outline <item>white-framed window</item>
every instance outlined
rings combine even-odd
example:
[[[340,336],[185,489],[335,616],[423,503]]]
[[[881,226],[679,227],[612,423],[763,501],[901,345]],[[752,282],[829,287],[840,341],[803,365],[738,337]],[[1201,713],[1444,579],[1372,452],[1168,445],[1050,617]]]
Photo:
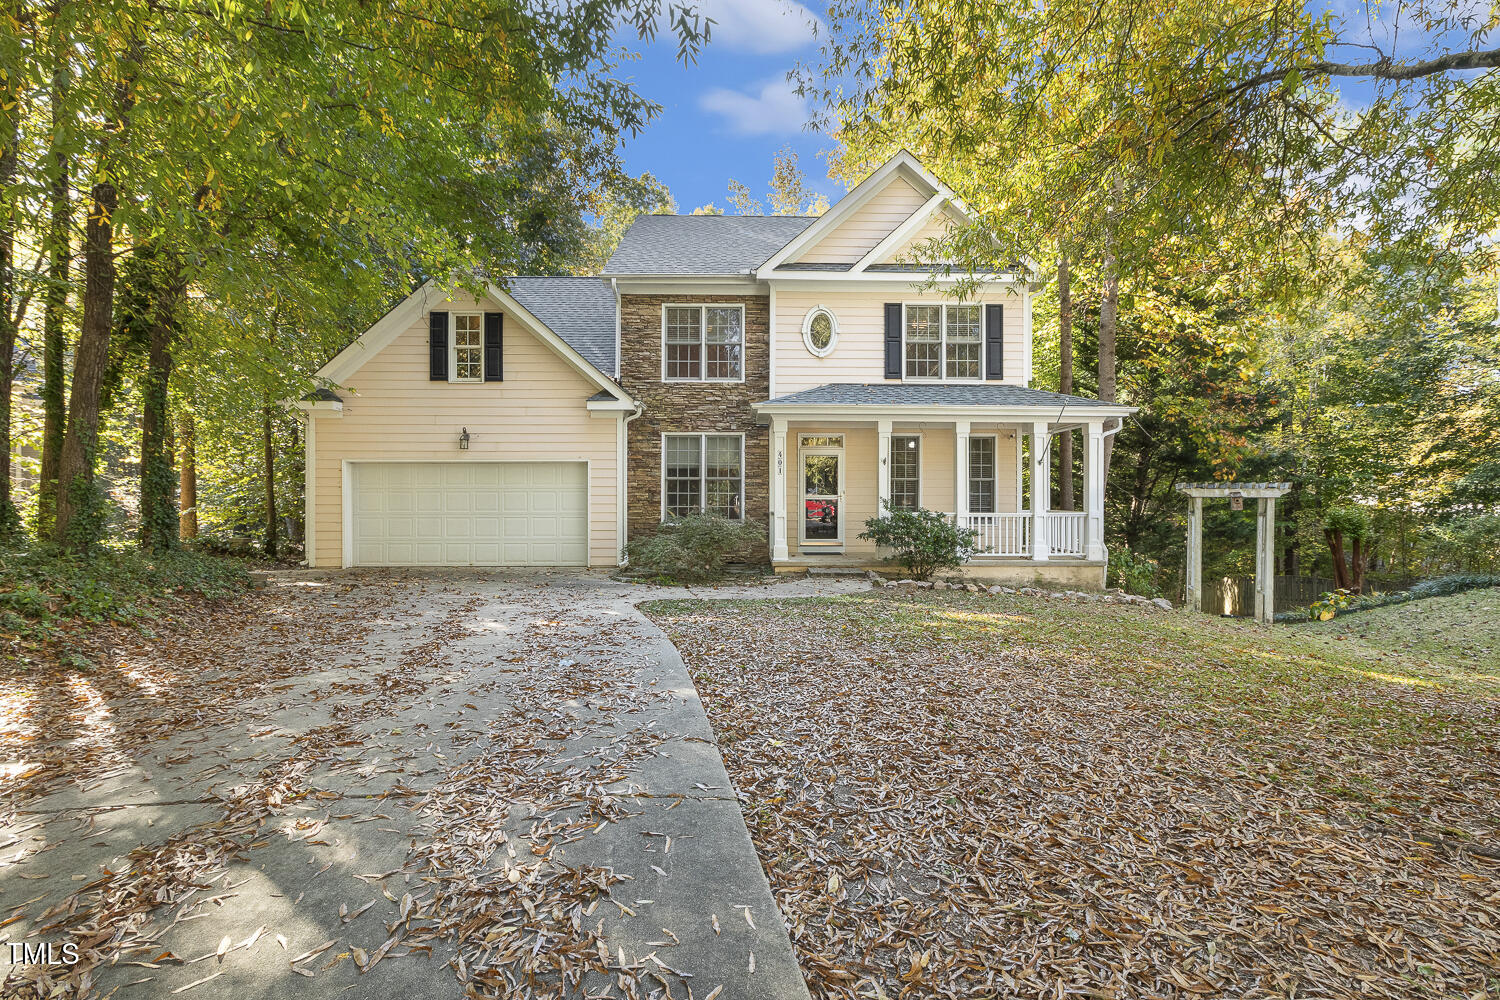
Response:
[[[824,357],[831,353],[837,343],[838,333],[837,321],[832,311],[825,306],[819,305],[809,310],[804,319],[803,328],[803,338],[806,349],[816,357]]]
[[[744,436],[740,434],[664,434],[662,441],[663,469],[663,519],[703,512],[735,519],[743,519],[744,485]]]
[[[890,505],[892,509],[914,510],[920,506],[921,439],[919,435],[893,435],[890,440],[889,481]]]
[[[995,513],[997,509],[997,437],[990,435],[977,435],[969,437],[968,454],[968,510],[972,513]]]
[[[452,334],[450,338],[450,380],[456,382],[483,382],[483,313],[453,313],[452,318]]]
[[[744,306],[736,304],[677,305],[663,305],[663,357],[662,376],[664,381],[710,381],[743,382]]]
[[[905,378],[910,380],[979,381],[983,373],[983,309],[978,303],[959,304],[905,304],[903,323],[903,367]]]

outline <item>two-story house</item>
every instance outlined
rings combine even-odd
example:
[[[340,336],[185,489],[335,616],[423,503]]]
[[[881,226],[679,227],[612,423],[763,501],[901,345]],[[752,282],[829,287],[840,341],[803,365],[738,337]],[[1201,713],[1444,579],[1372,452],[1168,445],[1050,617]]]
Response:
[[[959,296],[957,279],[918,259],[931,238],[967,215],[960,199],[907,153],[894,157],[820,217],[643,216],[632,225],[599,277],[517,277],[495,280],[479,297],[424,284],[318,372],[332,386],[306,399],[306,555],[310,566],[616,566],[627,541],[676,516],[705,510],[767,526],[769,559],[777,569],[879,565],[880,553],[857,537],[882,504],[942,510],[978,532],[980,552],[968,571],[994,577],[1101,587],[1104,577],[1102,468],[1105,440],[1131,408],[1031,389],[1032,276],[1025,270],[987,275]],[[1083,511],[1050,511],[1049,443],[1060,433],[1080,433],[1083,459]]]

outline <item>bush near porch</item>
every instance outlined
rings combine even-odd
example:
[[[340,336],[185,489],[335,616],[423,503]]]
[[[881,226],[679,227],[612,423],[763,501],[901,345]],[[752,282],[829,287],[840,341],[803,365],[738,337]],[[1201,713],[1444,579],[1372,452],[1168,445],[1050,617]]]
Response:
[[[905,568],[911,577],[918,580],[927,580],[937,570],[960,567],[974,555],[977,533],[971,529],[958,527],[951,515],[922,508],[904,509],[892,508],[887,501],[882,501],[882,515],[866,520],[866,528],[858,537],[893,551],[890,561]]]

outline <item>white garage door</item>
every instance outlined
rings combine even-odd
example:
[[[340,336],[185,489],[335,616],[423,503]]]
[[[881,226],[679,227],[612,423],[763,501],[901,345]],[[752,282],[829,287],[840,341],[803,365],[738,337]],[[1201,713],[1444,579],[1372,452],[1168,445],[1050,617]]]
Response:
[[[587,497],[585,462],[535,463],[357,463],[352,466],[353,565],[366,566],[416,566],[587,565]]]

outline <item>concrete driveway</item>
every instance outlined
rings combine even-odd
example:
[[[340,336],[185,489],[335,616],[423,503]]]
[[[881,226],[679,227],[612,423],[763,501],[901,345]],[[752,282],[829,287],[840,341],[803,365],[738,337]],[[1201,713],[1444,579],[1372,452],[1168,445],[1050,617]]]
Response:
[[[693,685],[671,643],[634,608],[637,601],[687,592],[639,587],[585,574],[283,574],[240,606],[153,639],[127,635],[104,668],[0,677],[0,762],[8,779],[0,796],[0,993],[19,996],[65,984],[69,995],[458,997],[466,994],[805,998],[801,976]],[[859,590],[857,581],[806,581],[750,589],[758,597]],[[686,596],[741,596],[734,591],[694,591]]]

